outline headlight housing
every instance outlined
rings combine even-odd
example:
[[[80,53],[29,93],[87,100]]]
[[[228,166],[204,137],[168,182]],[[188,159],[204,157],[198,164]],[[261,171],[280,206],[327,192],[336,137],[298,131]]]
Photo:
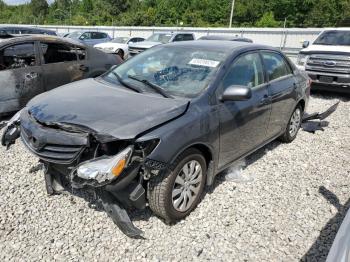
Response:
[[[106,157],[95,159],[91,161],[81,164],[77,169],[77,176],[84,179],[89,180],[95,180],[99,183],[103,183],[112,181],[118,177],[123,171],[128,164],[132,155],[133,149],[134,147],[130,146],[125,149],[116,155],[111,157]]]
[[[299,54],[297,58],[297,64],[300,66],[304,66],[306,64],[308,57],[308,55],[303,54]]]

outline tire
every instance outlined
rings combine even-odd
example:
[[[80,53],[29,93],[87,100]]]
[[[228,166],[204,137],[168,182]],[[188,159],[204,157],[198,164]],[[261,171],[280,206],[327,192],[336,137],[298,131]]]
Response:
[[[168,171],[162,172],[150,180],[148,184],[148,200],[151,210],[157,215],[163,218],[168,222],[174,222],[184,218],[193,211],[200,201],[206,182],[206,176],[207,168],[205,158],[199,150],[192,148],[182,153],[174,162],[175,167],[173,171]],[[186,178],[184,171],[184,167],[187,171],[188,177]],[[192,179],[188,179],[192,173]],[[199,172],[197,176],[195,172]],[[183,185],[179,184],[180,181]],[[181,202],[181,196],[183,200]],[[185,167],[186,164],[187,170]]]
[[[290,118],[286,129],[283,135],[279,138],[282,142],[287,143],[289,143],[293,141],[296,137],[300,128],[302,121],[303,111],[301,106],[299,104],[294,110]]]
[[[124,59],[124,51],[122,49],[118,49],[116,53],[116,55],[118,55],[123,61]]]

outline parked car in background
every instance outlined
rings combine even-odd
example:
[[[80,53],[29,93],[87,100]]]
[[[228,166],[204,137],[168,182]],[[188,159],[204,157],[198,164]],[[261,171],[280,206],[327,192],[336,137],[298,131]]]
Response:
[[[141,42],[145,40],[144,38],[140,37],[117,37],[112,40],[112,41],[95,45],[94,47],[103,51],[107,53],[113,53],[119,55],[122,59],[126,59],[128,57],[129,53],[128,49],[129,45],[129,44]]]
[[[350,29],[343,29],[339,28],[337,29],[328,29],[322,32],[315,41],[311,45],[307,40],[303,44],[303,48],[300,52],[297,59],[297,64],[298,68],[307,72],[312,81],[312,89],[326,90],[330,91],[347,93],[350,94]]]
[[[76,31],[71,33],[66,36],[68,38],[70,38],[85,44],[88,45],[93,46],[97,44],[111,41],[112,39],[108,34],[103,32],[89,31]]]
[[[56,34],[56,32],[51,30],[35,27],[13,26],[0,26],[0,35],[11,34],[38,34],[51,35],[55,36]]]
[[[18,110],[24,106],[30,99],[39,94],[57,87],[80,79],[99,76],[106,71],[112,66],[121,63],[121,59],[117,57],[73,41],[51,36],[44,36],[34,35],[32,36],[22,36],[0,39],[0,115]]]
[[[135,43],[129,44],[129,56],[133,56],[142,52],[154,46],[173,42],[184,41],[188,41],[195,40],[195,37],[193,33],[177,32],[161,32],[159,33],[155,33],[153,34],[148,38],[144,41],[140,43]]]
[[[285,55],[276,49],[265,46],[241,42],[203,41],[180,42],[157,46],[132,58],[98,78],[79,81],[36,97],[16,116],[9,122],[2,138],[3,145],[10,146],[20,135],[28,150],[41,159],[45,166],[47,186],[51,191],[55,183],[67,183],[74,188],[94,188],[104,207],[115,223],[130,237],[140,237],[141,231],[134,227],[126,212],[126,207],[145,208],[147,201],[154,213],[168,221],[177,221],[187,216],[198,204],[205,186],[212,185],[216,175],[236,161],[248,155],[277,138],[289,143],[296,138],[309,98],[308,76],[296,68]]]
[[[198,39],[201,40],[220,40],[233,41],[246,42],[253,43],[253,41],[251,39],[237,36],[218,35],[217,35],[206,35],[208,36],[203,36]]]

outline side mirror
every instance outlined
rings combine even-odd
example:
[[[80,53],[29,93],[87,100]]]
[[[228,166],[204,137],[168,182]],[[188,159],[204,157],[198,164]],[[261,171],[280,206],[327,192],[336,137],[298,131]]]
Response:
[[[79,37],[80,40],[84,40],[86,37],[82,35],[82,36]]]
[[[220,101],[224,102],[225,101],[240,101],[249,100],[252,96],[252,92],[250,88],[246,86],[236,86],[234,85],[227,88],[222,95],[220,99]]]
[[[310,42],[308,41],[304,41],[302,45],[302,48],[307,48],[309,46]]]

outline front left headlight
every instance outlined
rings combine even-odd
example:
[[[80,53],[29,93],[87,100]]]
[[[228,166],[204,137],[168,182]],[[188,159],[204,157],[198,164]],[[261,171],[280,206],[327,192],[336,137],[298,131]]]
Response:
[[[297,65],[302,66],[304,66],[305,65],[308,58],[308,56],[304,54],[299,54],[297,58]]]
[[[96,159],[82,164],[78,167],[77,172],[77,176],[84,179],[91,180],[95,180],[99,183],[102,183],[116,179],[123,171],[128,164],[130,160],[133,151],[133,147],[129,146],[118,154],[112,157],[108,157]]]

